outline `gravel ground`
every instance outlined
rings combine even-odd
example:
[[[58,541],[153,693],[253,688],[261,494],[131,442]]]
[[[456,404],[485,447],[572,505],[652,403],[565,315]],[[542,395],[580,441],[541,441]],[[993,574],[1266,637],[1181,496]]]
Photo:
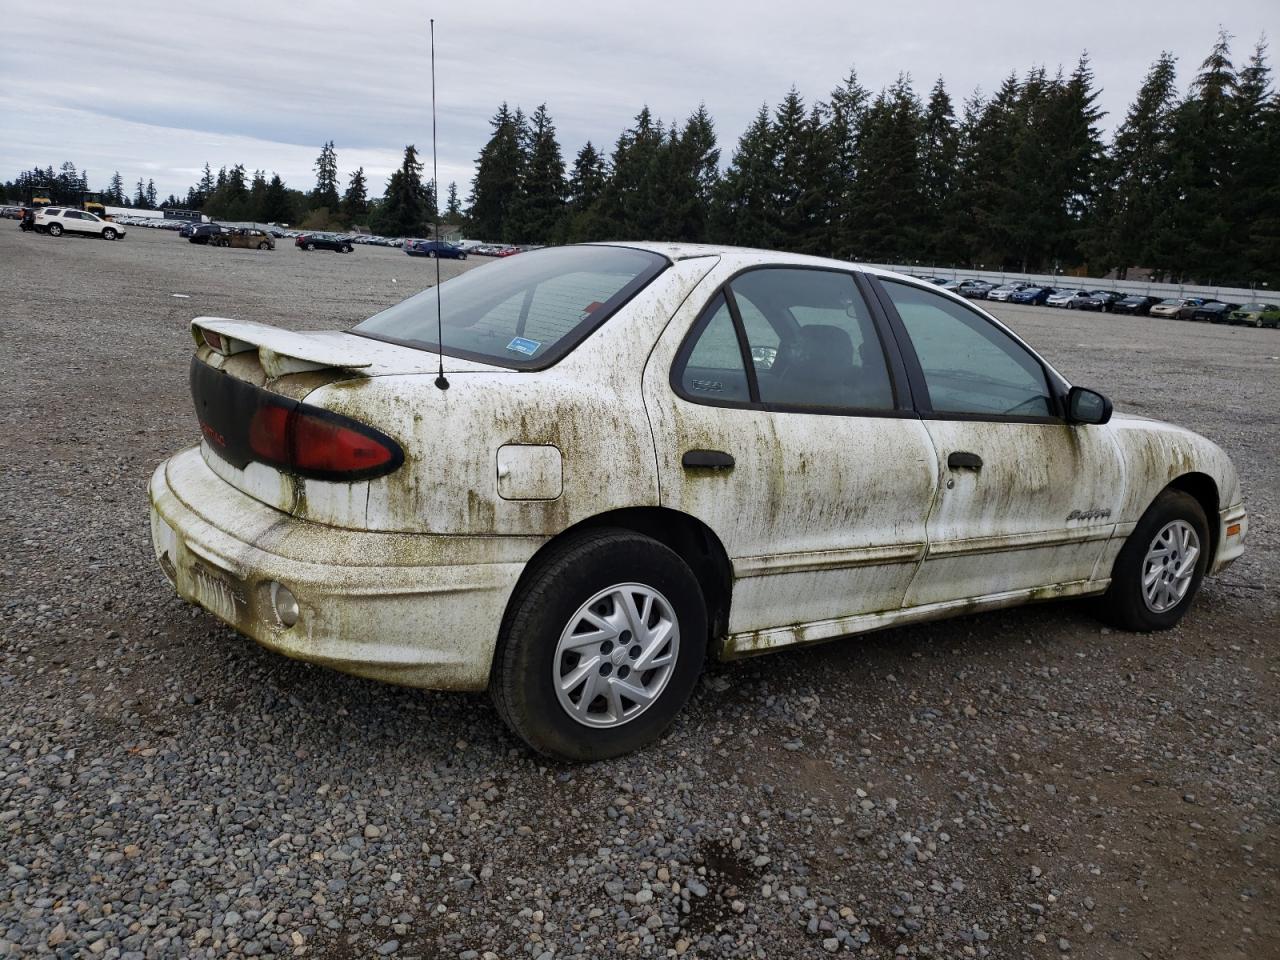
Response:
[[[1102,630],[1083,603],[1056,603],[885,632],[868,638],[712,668],[668,738],[641,754],[590,766],[551,765],[519,748],[484,697],[399,689],[338,675],[268,654],[175,597],[151,557],[144,483],[157,462],[197,437],[186,388],[190,317],[210,313],[311,328],[347,324],[426,285],[431,265],[387,248],[350,254],[211,250],[138,227],[122,243],[26,236],[0,225],[0,516],[7,548],[0,563],[0,956],[133,957],[307,956],[312,957],[819,956],[1257,958],[1280,956],[1280,674],[1275,661],[1280,605],[1264,574],[1280,562],[1277,475],[1280,333],[995,306],[1070,377],[1110,393],[1118,407],[1181,422],[1223,443],[1239,466],[1251,515],[1250,553],[1207,587],[1180,630],[1147,637]]]

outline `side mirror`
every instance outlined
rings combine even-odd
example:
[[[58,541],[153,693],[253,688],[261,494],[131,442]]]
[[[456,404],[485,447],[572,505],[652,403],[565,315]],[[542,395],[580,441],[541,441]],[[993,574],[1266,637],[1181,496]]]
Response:
[[[1108,422],[1112,414],[1112,402],[1100,393],[1083,387],[1073,386],[1068,393],[1067,402],[1067,418],[1070,423],[1100,425]]]

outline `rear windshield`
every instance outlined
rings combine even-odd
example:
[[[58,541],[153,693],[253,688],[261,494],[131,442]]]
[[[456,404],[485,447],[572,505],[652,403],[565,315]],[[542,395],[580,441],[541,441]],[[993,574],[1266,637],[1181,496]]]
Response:
[[[465,272],[443,283],[438,289],[443,313],[443,353],[519,369],[544,368],[564,356],[668,266],[665,257],[646,251],[621,247],[582,245],[527,252]],[[352,332],[424,349],[437,350],[437,290],[432,287],[358,324]]]

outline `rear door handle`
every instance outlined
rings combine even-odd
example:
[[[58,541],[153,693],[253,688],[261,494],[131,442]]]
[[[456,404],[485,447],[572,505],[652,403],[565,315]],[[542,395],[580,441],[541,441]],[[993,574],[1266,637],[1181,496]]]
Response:
[[[983,461],[981,457],[975,453],[964,451],[951,452],[948,457],[947,464],[950,469],[971,469],[980,470],[983,465]]]
[[[698,468],[722,470],[731,470],[735,464],[734,457],[726,452],[715,450],[694,449],[685,452],[682,457],[682,466],[687,469],[692,468]]]

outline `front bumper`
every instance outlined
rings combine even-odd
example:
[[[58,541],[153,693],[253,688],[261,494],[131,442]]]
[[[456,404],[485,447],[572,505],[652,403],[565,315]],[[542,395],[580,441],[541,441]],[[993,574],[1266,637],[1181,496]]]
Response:
[[[541,540],[516,537],[454,537],[341,529],[299,519],[254,500],[214,474],[195,447],[160,464],[149,483],[154,554],[180,596],[210,612],[259,644],[288,656],[360,676],[411,686],[474,691],[485,689],[502,616],[520,574]],[[300,617],[291,628],[282,623],[273,605],[273,583],[284,585],[296,597]]]
[[[1214,574],[1222,572],[1243,554],[1248,530],[1248,517],[1242,502],[1219,511],[1219,525],[1216,553],[1210,566],[1209,573]]]

